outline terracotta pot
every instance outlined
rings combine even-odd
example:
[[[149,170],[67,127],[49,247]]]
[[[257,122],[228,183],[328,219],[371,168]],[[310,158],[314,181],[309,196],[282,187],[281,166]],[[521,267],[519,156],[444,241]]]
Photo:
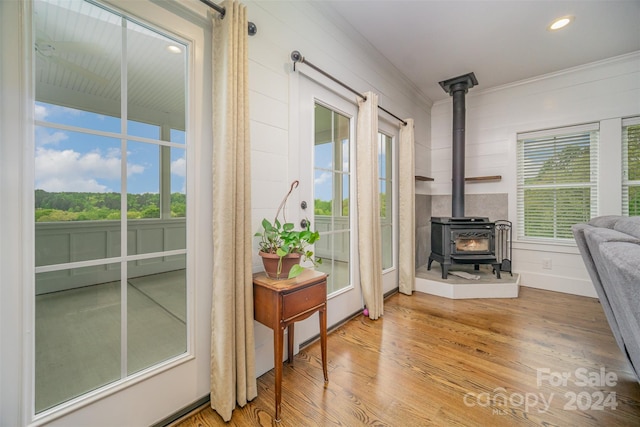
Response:
[[[276,279],[287,279],[290,271],[293,266],[300,263],[301,255],[302,254],[296,253],[289,254],[282,258],[282,264],[280,273],[278,276],[278,265],[280,261],[280,257],[276,254],[267,253],[260,251],[259,254],[262,258],[265,271],[268,277]]]

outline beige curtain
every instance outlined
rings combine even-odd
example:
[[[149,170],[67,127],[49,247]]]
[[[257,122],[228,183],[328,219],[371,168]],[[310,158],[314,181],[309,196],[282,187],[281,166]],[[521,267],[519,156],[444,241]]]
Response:
[[[369,317],[375,320],[383,314],[382,266],[379,196],[378,155],[378,95],[371,92],[366,92],[366,99],[358,102],[359,106],[357,126],[356,145],[358,230],[358,248],[360,271],[360,278],[364,301],[369,313]]]
[[[248,86],[247,18],[245,6],[233,0],[228,0],[222,4],[226,9],[224,20],[217,16],[213,17],[213,146],[213,294],[211,320],[211,407],[216,410],[225,421],[229,421],[237,402],[241,407],[258,395],[255,374],[255,352],[253,322],[253,303],[251,259],[252,241],[251,223],[250,160]]]
[[[414,148],[414,119],[406,119],[407,125],[400,128],[399,156],[399,169],[398,173],[399,189],[399,256],[399,291],[404,294],[411,295],[415,285],[415,181]]]

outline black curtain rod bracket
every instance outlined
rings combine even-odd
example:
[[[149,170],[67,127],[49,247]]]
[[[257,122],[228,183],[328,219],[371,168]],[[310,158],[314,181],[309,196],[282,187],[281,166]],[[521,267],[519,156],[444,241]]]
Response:
[[[300,52],[296,50],[291,52],[291,58],[293,62],[294,72],[296,63],[304,64],[310,67],[331,80],[335,82],[356,95],[366,101],[367,97],[362,94],[326,72],[318,67],[314,65],[304,58]],[[407,125],[407,122],[384,108],[380,106],[378,106],[379,109],[393,117],[399,121],[405,126]]]
[[[221,16],[223,19],[226,13],[226,9],[213,2],[209,0],[200,0],[200,2],[204,4],[218,12]],[[257,26],[252,22],[248,22],[248,35],[251,36],[255,35],[257,32]]]

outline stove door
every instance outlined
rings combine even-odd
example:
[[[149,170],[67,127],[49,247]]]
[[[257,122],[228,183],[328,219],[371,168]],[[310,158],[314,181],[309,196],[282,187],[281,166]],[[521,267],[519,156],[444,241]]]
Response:
[[[466,255],[493,254],[494,248],[494,236],[491,230],[452,230],[451,249],[451,255]]]

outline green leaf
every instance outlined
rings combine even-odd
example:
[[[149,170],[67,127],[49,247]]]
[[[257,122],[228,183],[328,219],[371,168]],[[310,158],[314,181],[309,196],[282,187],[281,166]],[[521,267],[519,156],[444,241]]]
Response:
[[[276,253],[279,257],[283,257],[287,255],[289,253],[282,248],[278,248],[276,252]]]
[[[305,268],[298,264],[295,264],[291,269],[289,273],[288,278],[294,278],[301,274],[304,270],[304,269]]]
[[[309,231],[304,231],[300,232],[300,239],[303,240],[310,240],[312,237],[312,233]]]
[[[290,231],[294,229],[294,224],[292,223],[285,223],[283,226],[283,230],[288,231]]]

